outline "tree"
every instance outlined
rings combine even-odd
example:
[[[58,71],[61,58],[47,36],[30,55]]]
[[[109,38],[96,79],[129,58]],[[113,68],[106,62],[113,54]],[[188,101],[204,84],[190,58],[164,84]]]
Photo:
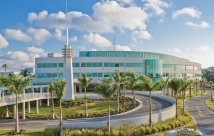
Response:
[[[155,90],[159,87],[160,83],[156,82],[154,82],[147,76],[142,76],[138,78],[142,81],[141,82],[139,85],[140,88],[142,88],[142,90],[149,91],[149,110],[150,108],[149,123],[150,127],[152,127],[152,105],[151,92]]]
[[[167,79],[163,79],[163,77],[160,81],[160,86],[163,90],[163,92],[167,91],[166,95],[167,94],[169,97],[169,88],[168,84],[170,80],[170,77],[165,78]]]
[[[185,92],[188,88],[191,83],[191,81],[187,81],[187,79],[183,79],[182,81],[181,79],[182,84],[181,89],[181,91],[183,91],[182,97],[183,101],[183,107],[182,112],[184,115],[185,109],[185,105],[184,101],[186,96],[185,97]]]
[[[174,78],[169,82],[169,86],[173,91],[175,95],[176,103],[176,118],[178,118],[178,101],[177,94],[181,91],[182,87],[182,79]]]
[[[79,81],[81,86],[82,86],[83,89],[84,87],[85,97],[85,117],[89,116],[88,115],[87,106],[87,97],[86,90],[89,85],[90,81],[91,83],[92,78],[87,77],[87,75],[86,74],[82,74],[80,78],[77,80]]]
[[[62,136],[62,97],[63,97],[66,84],[66,81],[63,79],[56,79],[50,84],[53,84],[53,88],[55,88],[55,92],[57,97],[59,101],[60,118],[59,129],[59,135]]]
[[[208,84],[210,85],[211,89],[211,101],[213,101],[213,95],[212,93],[213,89],[212,91],[213,85],[213,81],[209,81]]]
[[[121,86],[124,82],[124,80],[121,75],[122,75],[122,72],[119,72],[118,70],[116,71],[115,72],[112,76],[113,83],[116,87],[117,99],[117,111],[119,114],[120,108],[120,92]]]
[[[26,89],[28,85],[29,86],[31,79],[32,81],[32,76],[23,77],[22,75],[13,75],[15,74],[11,75],[7,77],[3,77],[4,79],[2,80],[4,85],[13,93],[15,93],[16,97],[16,122],[15,129],[16,133],[19,133],[20,132],[19,123],[18,108],[18,94],[24,91],[26,90],[24,89]]]
[[[24,70],[22,69],[20,73],[20,75],[22,75],[24,77],[30,76],[31,75],[26,69]]]
[[[107,125],[109,133],[110,131],[110,114],[111,116],[110,109],[110,101],[112,96],[115,92],[115,89],[111,79],[106,79],[100,82],[100,83],[96,85],[94,89],[95,89],[95,91],[101,95],[106,99],[107,99],[108,103],[108,118]]]
[[[51,95],[51,101],[52,115],[51,116],[54,121],[55,116],[54,115],[54,102],[53,97],[56,91],[56,89],[54,85],[54,82],[52,82],[49,87],[49,91]]]
[[[189,94],[191,98],[192,96],[192,86],[194,85],[194,81],[193,80],[189,80]]]
[[[132,91],[133,97],[133,102],[135,105],[135,91],[138,90],[139,90],[138,83],[139,79],[136,75],[135,73],[129,73],[128,76],[128,81],[129,85],[128,83],[128,89]]]
[[[8,68],[9,68],[7,64],[3,64],[2,67],[4,70],[6,72]]]

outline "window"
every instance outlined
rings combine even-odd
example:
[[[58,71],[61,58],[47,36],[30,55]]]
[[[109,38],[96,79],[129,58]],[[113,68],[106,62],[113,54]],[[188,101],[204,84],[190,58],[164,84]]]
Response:
[[[73,67],[79,67],[80,66],[79,63],[73,63]]]
[[[58,67],[63,67],[63,63],[58,63]]]

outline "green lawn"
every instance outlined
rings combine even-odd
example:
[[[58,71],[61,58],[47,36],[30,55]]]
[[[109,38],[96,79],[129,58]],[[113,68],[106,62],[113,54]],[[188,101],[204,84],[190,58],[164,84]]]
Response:
[[[205,102],[206,106],[209,108],[214,110],[214,101],[212,101],[209,99],[208,98]]]

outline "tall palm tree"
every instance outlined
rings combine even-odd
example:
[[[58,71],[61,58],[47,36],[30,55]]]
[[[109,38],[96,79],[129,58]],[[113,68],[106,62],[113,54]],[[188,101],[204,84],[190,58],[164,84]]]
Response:
[[[8,68],[9,68],[7,64],[3,64],[2,67],[4,70],[6,72]]]
[[[213,81],[209,81],[208,83],[211,87],[211,101],[213,101],[213,92],[212,94],[213,89],[212,91],[213,85]]]
[[[88,115],[87,106],[87,97],[86,90],[90,83],[92,79],[93,78],[89,78],[86,74],[82,74],[80,78],[77,80],[79,81],[81,86],[82,86],[83,89],[84,87],[85,97],[85,117],[89,116]]]
[[[129,73],[128,76],[128,83],[129,83],[127,87],[128,87],[128,89],[132,91],[133,97],[133,104],[135,104],[135,91],[138,90],[139,90],[138,87],[139,78],[137,77],[135,73]]]
[[[95,89],[95,91],[101,95],[106,99],[107,99],[108,103],[108,119],[107,124],[108,132],[110,132],[110,125],[111,127],[110,122],[110,114],[111,116],[110,109],[110,101],[112,96],[115,92],[115,90],[114,86],[112,82],[112,80],[106,79],[100,82],[100,83],[96,85],[94,89]]]
[[[167,91],[165,92],[168,92],[165,94],[169,95],[169,88],[168,84],[170,80],[170,77],[168,77],[165,79],[162,78],[160,81],[160,87],[163,88],[163,92]]]
[[[53,97],[56,91],[56,89],[53,82],[52,82],[49,87],[49,91],[51,95],[51,101],[52,115],[51,116],[54,121],[55,116],[54,115],[54,102]]]
[[[177,94],[181,91],[182,87],[182,79],[173,78],[169,83],[169,87],[172,89],[175,95],[176,103],[176,118],[178,118],[178,101]]]
[[[28,87],[26,86],[29,86],[31,79],[32,81],[32,76],[24,77],[21,75],[13,75],[15,74],[12,75],[7,77],[3,77],[6,79],[3,80],[3,84],[13,93],[15,93],[16,97],[16,122],[15,129],[16,133],[19,133],[20,132],[19,123],[18,108],[18,94],[24,91],[26,91],[24,90]]]
[[[192,86],[194,85],[194,81],[193,80],[189,80],[189,94],[191,98],[192,96]]]
[[[181,91],[183,91],[182,97],[183,101],[183,107],[182,112],[184,115],[185,109],[185,102],[184,101],[186,96],[185,95],[185,91],[189,88],[189,84],[191,84],[191,81],[187,81],[187,79],[182,79],[181,82],[182,82]]]
[[[63,79],[56,79],[52,82],[54,89],[55,87],[55,92],[57,97],[59,100],[59,104],[60,116],[59,131],[59,135],[62,136],[62,97],[63,97],[66,84],[66,81]]]
[[[116,87],[117,99],[117,111],[119,114],[120,108],[120,92],[121,86],[124,82],[124,80],[121,75],[122,75],[121,71],[120,73],[119,70],[116,70],[112,76],[113,83]]]
[[[151,95],[152,91],[156,90],[159,86],[159,83],[158,82],[154,82],[147,76],[142,76],[138,78],[142,81],[141,82],[139,85],[140,88],[142,88],[142,90],[149,91],[149,110],[150,108],[149,123],[150,127],[152,127],[152,104]]]

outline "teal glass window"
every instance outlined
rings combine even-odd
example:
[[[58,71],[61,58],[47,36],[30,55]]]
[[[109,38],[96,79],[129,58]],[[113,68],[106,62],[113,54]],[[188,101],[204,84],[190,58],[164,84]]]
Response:
[[[73,63],[73,67],[79,67],[81,65],[78,63]]]
[[[58,63],[58,67],[63,67],[63,63]]]

